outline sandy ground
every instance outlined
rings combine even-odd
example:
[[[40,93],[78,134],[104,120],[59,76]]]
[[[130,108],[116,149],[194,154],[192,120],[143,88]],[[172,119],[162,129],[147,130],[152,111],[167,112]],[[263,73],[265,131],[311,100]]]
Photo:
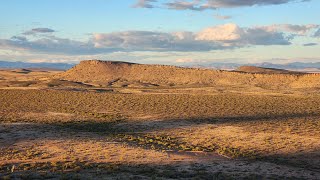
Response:
[[[294,117],[278,117],[274,119],[265,119],[245,117],[244,123],[232,122],[237,118],[223,119],[221,123],[217,118],[211,120],[193,119],[174,119],[168,120],[169,112],[160,114],[154,113],[130,111],[120,112],[129,116],[127,120],[112,124],[112,128],[126,133],[130,132],[155,136],[164,135],[169,135],[185,143],[196,146],[203,147],[214,145],[225,147],[235,147],[245,152],[253,150],[263,154],[262,158],[234,158],[222,153],[214,151],[165,150],[144,145],[137,142],[133,143],[113,137],[113,132],[94,131],[101,125],[98,123],[91,127],[80,129],[61,126],[57,123],[74,122],[79,122],[79,114],[51,111],[45,112],[41,111],[47,108],[45,104],[41,110],[34,110],[38,107],[29,107],[27,112],[24,107],[18,106],[20,102],[13,104],[11,99],[7,106],[17,106],[21,109],[8,110],[0,111],[0,179],[320,179],[320,146],[319,115],[310,118],[306,115]],[[50,87],[50,77],[59,72],[49,72],[35,71],[27,72],[19,70],[13,71],[6,71],[0,70],[0,89],[43,89],[50,91],[72,91],[88,93],[105,93],[149,95],[153,94],[160,95],[164,94],[173,95],[179,94],[196,95],[217,95],[227,93],[261,95],[273,97],[304,97],[305,95],[317,93],[319,89],[287,89],[279,91],[257,87],[244,86],[208,87],[116,88],[101,88],[95,87],[89,88],[82,84],[76,84],[62,81],[59,87]],[[96,113],[109,114],[120,113],[111,108],[106,109],[103,105]],[[207,107],[208,111],[220,111],[214,107]],[[85,116],[93,119],[97,116],[87,116],[93,111],[87,111]],[[10,122],[10,119],[4,119],[12,116],[19,121]],[[309,107],[311,112],[317,112],[314,107]],[[35,81],[38,83],[29,85],[28,81]],[[22,121],[22,119],[33,120],[28,123]],[[244,107],[239,107],[239,112],[243,111]],[[186,103],[186,107],[194,105]],[[49,102],[56,103],[60,108],[59,102]],[[72,87],[64,87],[68,84]],[[196,110],[201,112],[201,108]]]
[[[179,171],[175,170],[178,175],[181,170],[195,172],[197,167],[201,167],[206,173],[211,174],[221,173],[233,177],[258,177],[260,176],[272,178],[289,177],[313,179],[320,177],[320,172],[309,171],[309,170],[282,165],[274,164],[269,162],[238,160],[226,158],[215,153],[195,152],[163,151],[163,152],[130,145],[125,143],[111,141],[108,137],[96,133],[84,132],[76,132],[69,129],[64,129],[51,125],[28,123],[4,123],[0,125],[0,166],[15,166],[17,170],[12,172],[18,174],[22,171],[17,167],[27,164],[36,164],[50,162],[50,163],[69,162],[80,162],[86,164],[113,164],[135,166],[139,166],[143,165],[153,167],[170,166],[180,169]],[[118,177],[124,175],[121,173],[128,173],[134,176],[134,172],[121,172]],[[89,171],[88,171],[86,176],[97,177]],[[0,177],[9,173],[1,171]],[[103,170],[101,170],[101,177],[105,176]],[[37,173],[36,170],[31,172]]]

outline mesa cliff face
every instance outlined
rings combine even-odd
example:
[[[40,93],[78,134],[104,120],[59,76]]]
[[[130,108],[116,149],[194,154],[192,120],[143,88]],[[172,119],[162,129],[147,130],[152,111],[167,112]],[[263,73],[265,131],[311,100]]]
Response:
[[[118,87],[137,87],[160,86],[177,86],[188,85],[211,86],[249,86],[260,87],[270,89],[289,88],[309,88],[320,87],[320,75],[316,74],[298,74],[283,70],[284,73],[273,73],[267,70],[268,73],[261,73],[257,72],[249,73],[234,72],[215,70],[192,68],[185,68],[163,65],[148,65],[123,62],[109,61],[90,60],[84,61],[65,72],[58,75],[56,78],[72,81],[87,83],[101,86]]]

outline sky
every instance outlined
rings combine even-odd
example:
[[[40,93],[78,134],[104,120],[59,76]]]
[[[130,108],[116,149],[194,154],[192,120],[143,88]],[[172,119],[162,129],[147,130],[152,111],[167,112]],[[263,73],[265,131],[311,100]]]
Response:
[[[10,0],[1,2],[0,9],[0,60],[11,61],[42,62],[59,62],[76,63],[82,60],[92,59],[113,60],[153,64],[166,64],[211,63],[215,62],[224,63],[252,63],[267,62],[279,64],[293,62],[320,62],[320,0],[314,0],[75,0]]]

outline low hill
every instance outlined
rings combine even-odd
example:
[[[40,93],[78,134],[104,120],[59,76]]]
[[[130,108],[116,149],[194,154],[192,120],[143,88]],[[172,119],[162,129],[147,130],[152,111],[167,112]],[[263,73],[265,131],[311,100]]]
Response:
[[[275,70],[269,70],[268,73],[262,73],[258,74],[254,73],[245,73],[216,70],[193,68],[183,68],[174,66],[160,65],[150,65],[111,61],[88,60],[86,61],[82,61],[77,65],[63,73],[58,74],[55,77],[60,79],[85,83],[106,87],[138,87],[161,86],[217,86],[221,87],[228,86],[242,86],[259,87],[267,89],[292,88],[311,88],[320,87],[320,75],[316,74],[308,74],[280,73]],[[261,72],[261,68],[253,69],[260,70],[256,72]]]
[[[23,74],[27,74],[33,71],[30,71],[32,70],[27,69],[14,69],[10,71]]]

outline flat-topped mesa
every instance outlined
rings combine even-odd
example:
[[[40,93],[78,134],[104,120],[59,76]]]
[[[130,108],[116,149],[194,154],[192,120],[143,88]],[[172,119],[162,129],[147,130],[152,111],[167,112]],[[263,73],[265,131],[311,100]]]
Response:
[[[125,62],[117,61],[112,61],[92,60],[84,60],[86,61],[82,61],[77,65],[63,73],[59,75],[60,77],[58,78],[62,79],[81,82],[95,82],[95,83],[103,85],[115,79],[118,79],[126,75],[129,70],[130,70],[130,66],[135,65],[134,63]]]
[[[124,64],[128,65],[137,64],[135,63],[120,61],[111,61],[95,60],[85,60],[81,61],[79,65],[124,65]]]
[[[104,70],[111,70],[114,68],[127,67],[134,64],[134,63],[125,62],[119,61],[111,61],[93,60],[83,60],[85,61],[81,61],[80,63],[69,70],[66,72],[70,72],[70,70],[78,70],[85,71],[81,73],[86,73],[86,71],[95,70],[99,71]]]
[[[205,78],[204,73],[198,69],[175,67],[177,66],[161,65],[154,65],[138,64],[126,62],[116,61],[87,60],[86,61],[82,61],[77,65],[65,72],[60,74],[58,78],[66,80],[91,83],[93,84],[104,85],[102,86],[113,84],[120,81],[125,83],[123,84],[141,83],[145,84],[146,83],[160,85],[167,84],[182,84],[180,85],[189,84],[196,84],[202,80],[207,81]],[[218,71],[210,70],[211,73],[215,73]]]
[[[246,86],[271,89],[288,88],[298,88],[307,87],[309,88],[320,87],[320,75],[315,74],[313,75],[309,74],[307,75],[295,73],[291,73],[291,71],[270,69],[267,68],[251,67],[240,68],[238,71],[234,72],[206,69],[192,68],[186,68],[164,65],[154,65],[138,64],[126,62],[116,61],[86,60],[88,61],[82,61],[77,65],[67,71],[56,76],[56,78],[66,80],[92,84],[107,87],[138,87],[161,86],[220,86],[237,86],[241,87]]]

